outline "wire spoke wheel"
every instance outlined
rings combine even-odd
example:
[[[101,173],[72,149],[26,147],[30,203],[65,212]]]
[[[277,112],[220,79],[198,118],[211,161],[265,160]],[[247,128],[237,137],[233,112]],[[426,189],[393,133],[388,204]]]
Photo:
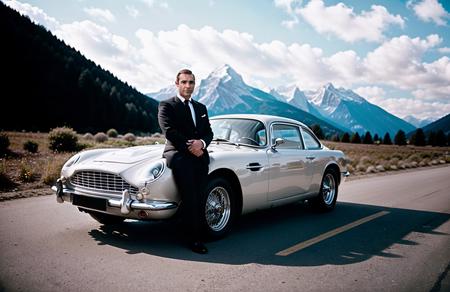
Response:
[[[231,215],[231,206],[230,195],[226,188],[221,186],[217,186],[212,188],[208,194],[205,207],[205,214],[206,222],[209,228],[213,231],[217,232],[221,231],[226,227],[229,222]]]

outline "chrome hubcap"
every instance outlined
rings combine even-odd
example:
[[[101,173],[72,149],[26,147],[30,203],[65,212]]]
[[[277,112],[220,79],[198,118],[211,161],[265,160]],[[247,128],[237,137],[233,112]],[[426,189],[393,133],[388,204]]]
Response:
[[[336,186],[334,177],[332,174],[328,173],[324,178],[323,182],[322,193],[323,198],[324,202],[326,205],[330,205],[333,203],[336,192]]]
[[[221,231],[227,224],[230,218],[231,210],[230,199],[228,191],[224,187],[217,186],[210,191],[208,195],[206,203],[205,210],[206,221],[209,227],[214,231]]]

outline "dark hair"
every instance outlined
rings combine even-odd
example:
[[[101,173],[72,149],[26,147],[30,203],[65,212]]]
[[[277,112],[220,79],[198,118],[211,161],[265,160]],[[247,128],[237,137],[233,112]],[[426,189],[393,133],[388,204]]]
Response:
[[[195,76],[192,72],[191,70],[187,69],[183,69],[179,71],[176,77],[176,82],[180,81],[179,80],[179,76],[182,74],[185,74],[192,75],[194,78],[195,81]]]

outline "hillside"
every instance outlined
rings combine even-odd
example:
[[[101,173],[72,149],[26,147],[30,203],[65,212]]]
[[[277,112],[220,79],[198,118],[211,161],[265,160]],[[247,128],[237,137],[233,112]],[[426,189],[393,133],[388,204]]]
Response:
[[[427,133],[432,131],[437,132],[440,130],[443,130],[446,135],[449,134],[450,134],[450,114],[447,114],[447,115],[429,124],[423,128],[424,132]]]
[[[58,126],[69,126],[80,132],[89,132],[105,131],[112,127],[121,132],[154,132],[159,130],[157,119],[157,101],[150,99],[85,57],[76,50],[68,46],[53,35],[42,26],[32,23],[29,18],[22,16],[17,12],[0,3],[0,29],[2,37],[1,56],[1,62],[2,78],[0,83],[2,91],[2,105],[0,109],[0,130],[20,130],[45,131]]]

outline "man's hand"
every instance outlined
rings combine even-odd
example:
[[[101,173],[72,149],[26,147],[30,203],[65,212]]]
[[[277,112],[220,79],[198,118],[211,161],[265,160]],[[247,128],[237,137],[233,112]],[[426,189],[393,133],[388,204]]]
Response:
[[[188,150],[194,155],[198,157],[202,156],[204,154],[203,151],[203,142],[200,140],[188,140],[188,142],[186,143],[188,146]]]

